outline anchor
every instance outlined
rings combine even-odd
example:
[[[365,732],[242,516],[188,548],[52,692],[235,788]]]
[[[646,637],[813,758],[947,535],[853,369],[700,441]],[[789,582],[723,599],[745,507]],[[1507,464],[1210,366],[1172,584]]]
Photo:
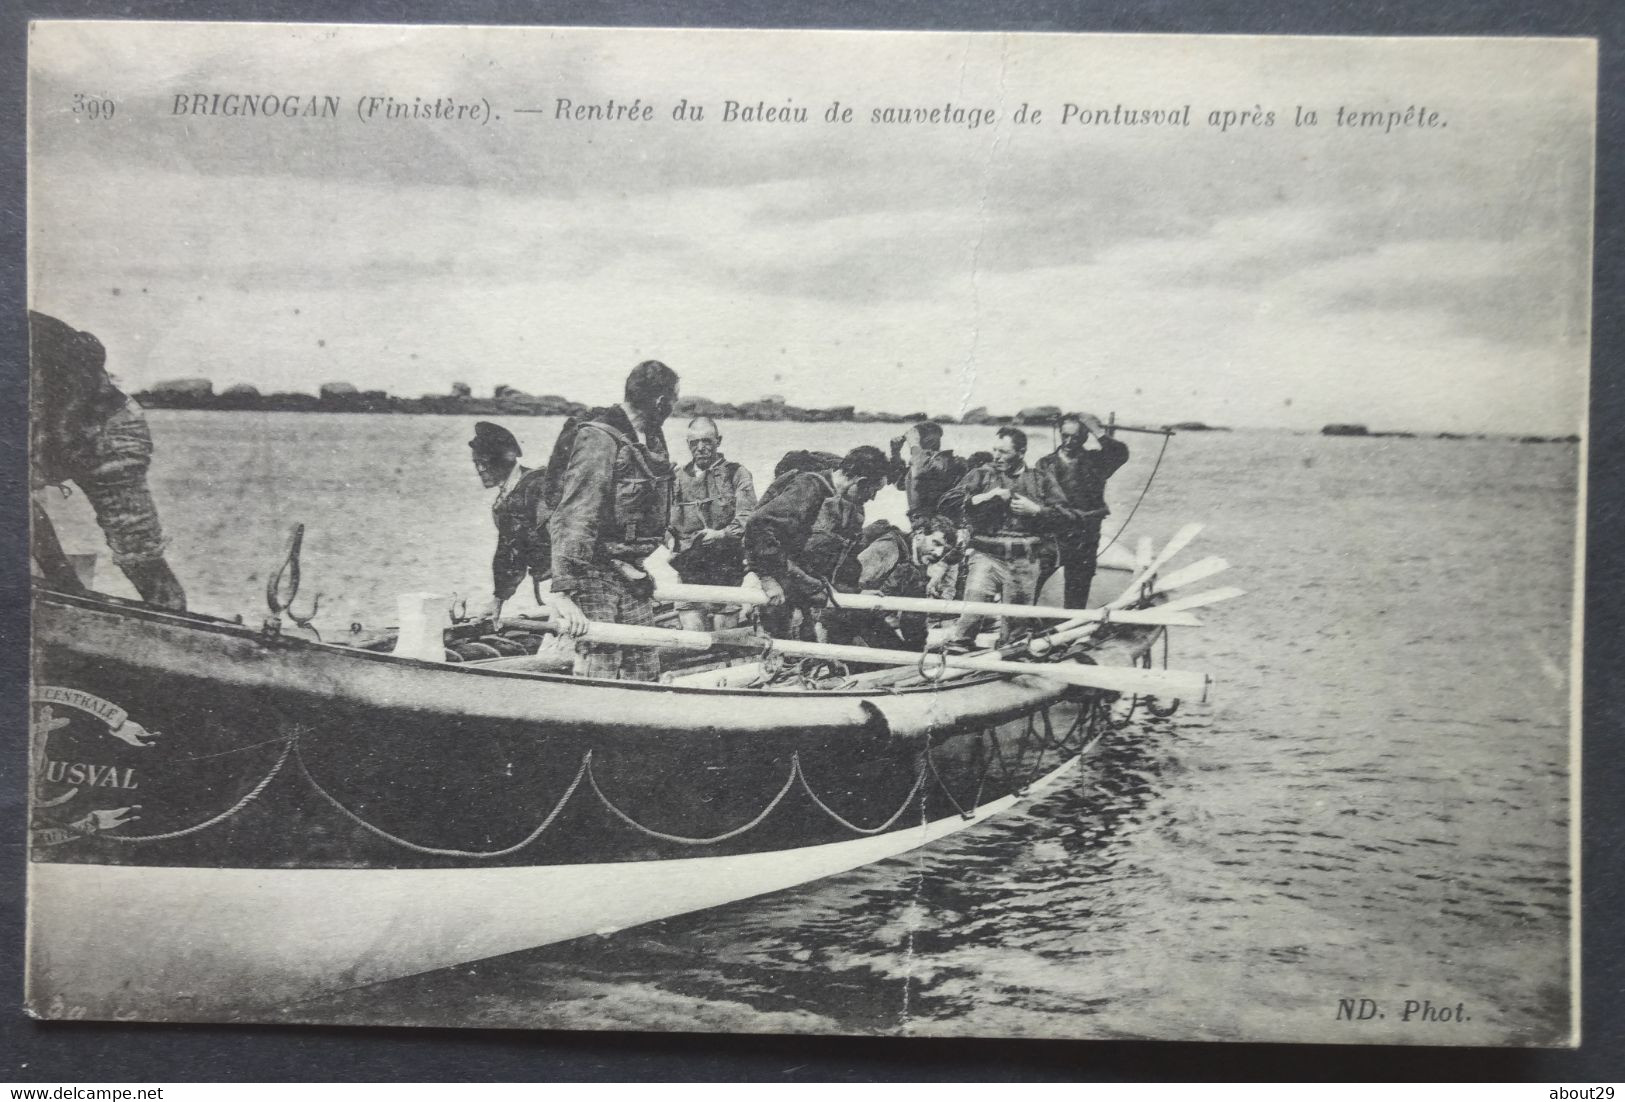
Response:
[[[301,615],[292,608],[301,586],[300,557],[305,526],[299,522],[292,530],[287,552],[282,563],[267,581],[266,600],[273,615],[266,623],[265,628],[268,634],[278,634],[281,624],[280,618],[284,613],[298,627],[308,631],[320,642],[322,637],[312,623],[318,613],[321,593],[314,594],[308,614]]]

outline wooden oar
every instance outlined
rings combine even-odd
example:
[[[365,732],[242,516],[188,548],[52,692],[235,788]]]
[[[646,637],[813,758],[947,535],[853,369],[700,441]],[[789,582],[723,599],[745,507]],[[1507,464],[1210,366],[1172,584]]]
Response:
[[[1211,577],[1229,568],[1229,563],[1220,557],[1210,556],[1166,575],[1157,577],[1151,584],[1150,591],[1153,595],[1171,591]]]
[[[1032,637],[1015,646],[1015,653],[1023,651],[1031,656],[1042,658],[1065,646],[1094,634],[1100,626],[1099,622],[1078,624],[1070,627],[1063,625],[1053,630]],[[1245,591],[1233,588],[1217,589],[1198,594],[1178,603],[1182,606],[1181,610],[1200,607],[1241,596]],[[1129,613],[1119,612],[1113,614],[1110,622],[1117,622]],[[1156,611],[1166,611],[1169,606],[1157,606]]]
[[[928,599],[858,593],[835,593],[834,607],[843,609],[1009,618],[1013,619],[1098,620],[1107,618],[1124,623],[1176,626],[1199,626],[1199,621],[1176,612],[1169,615],[1161,608],[1117,612],[1099,609],[1081,609],[1012,603]]]
[[[1137,540],[1134,556],[1134,573],[1143,573],[1151,564],[1153,557],[1153,544],[1150,537],[1142,536]]]
[[[703,649],[718,648],[775,653],[787,656],[893,666],[940,665],[969,671],[1040,677],[1076,686],[1118,692],[1176,697],[1201,697],[1209,684],[1206,675],[1191,672],[1098,666],[1072,662],[1036,663],[1015,661],[987,655],[956,655],[933,652],[924,656],[915,652],[749,636],[741,632],[700,632],[598,622],[590,622],[583,638],[606,645]],[[527,618],[510,621],[518,627],[555,632],[559,630],[554,620]]]
[[[765,606],[770,600],[759,586],[745,586],[735,587],[658,581],[653,592],[653,599],[661,601],[706,604],[743,606]]]
[[[1209,682],[1205,675],[1192,672],[1097,666],[1071,662],[1045,663],[1022,662],[984,655],[955,655],[932,652],[923,659],[927,668],[940,662],[951,668],[973,671],[1041,677],[1077,686],[1124,693],[1200,698],[1205,695]],[[921,664],[921,656],[910,652],[865,647],[812,643],[790,640],[773,640],[772,650],[785,655],[900,666]]]
[[[1209,590],[1153,607],[1156,612],[1183,612],[1243,596],[1246,591],[1232,586]]]
[[[854,610],[933,614],[945,616],[968,615],[1017,619],[1098,620],[1108,615],[1100,610],[1084,610],[1061,607],[1011,603],[944,600],[860,593],[837,592],[834,596],[835,608]],[[653,595],[656,600],[707,604],[760,606],[768,604],[768,598],[759,587],[749,585],[738,587],[663,582],[655,587]],[[1111,614],[1111,618],[1126,623],[1190,627],[1199,626],[1199,620],[1156,608]]]
[[[1143,569],[1138,572],[1120,596],[1109,603],[1108,607],[1123,607],[1137,599],[1141,588],[1158,570],[1191,543],[1204,528],[1202,523],[1191,523],[1181,528]]]
[[[1141,598],[1144,584],[1153,578],[1158,570],[1192,542],[1205,526],[1200,523],[1191,523],[1181,528],[1156,555],[1149,559],[1119,596],[1101,606],[1108,611],[1124,609]],[[1047,630],[1041,638],[1048,638],[1080,628],[1087,629],[1069,636],[1072,641],[1085,637],[1099,628],[1099,617],[1092,618],[1080,614]],[[1028,641],[1004,648],[1004,653],[1032,652]]]
[[[637,625],[626,625],[607,622],[591,621],[583,638],[590,642],[613,646],[626,646],[706,651],[718,644],[715,633]],[[553,618],[524,617],[505,620],[504,625],[532,631],[561,632]]]

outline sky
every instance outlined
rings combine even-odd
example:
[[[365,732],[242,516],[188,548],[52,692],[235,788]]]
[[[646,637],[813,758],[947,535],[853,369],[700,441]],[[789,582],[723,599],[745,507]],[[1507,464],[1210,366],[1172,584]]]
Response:
[[[1389,428],[1567,434],[1583,425],[1588,349],[1595,48],[1580,40],[1428,40],[71,23],[35,23],[30,48],[30,304],[103,338],[111,369],[130,390],[182,376],[306,392],[334,380],[408,396],[504,384],[593,403],[613,401],[630,366],[657,357],[680,372],[684,393],[737,403],[773,393],[795,404],[943,414],[1049,405],[1117,413],[1121,420],[1313,429],[1336,420]],[[175,116],[174,95],[219,92],[341,96],[342,117],[331,120]],[[368,94],[490,103],[489,123],[356,119],[354,103]],[[1063,104],[1191,109],[1188,128],[1059,125]],[[996,109],[993,126],[871,124],[871,109],[949,104]],[[1447,125],[1385,132],[1333,125],[1337,105],[1383,111],[1423,105]],[[650,122],[571,122],[554,117],[557,99],[653,103]],[[722,122],[724,100],[809,108],[807,124]],[[1209,127],[1209,111],[1275,111],[1274,127]],[[72,112],[76,91],[114,101],[111,121]],[[672,121],[679,100],[706,106],[701,122]],[[855,109],[851,124],[822,121],[834,100]],[[1045,112],[1039,126],[1013,122],[1022,103]],[[1317,110],[1320,126],[1293,126],[1297,105]]]

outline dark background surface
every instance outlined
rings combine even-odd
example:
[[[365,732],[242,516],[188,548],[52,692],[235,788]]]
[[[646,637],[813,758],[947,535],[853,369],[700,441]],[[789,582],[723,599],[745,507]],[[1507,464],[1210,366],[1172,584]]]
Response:
[[[0,0],[0,392],[0,679],[5,687],[0,760],[0,1082],[729,1080],[774,1081],[956,1080],[1522,1080],[1584,1085],[1625,1079],[1625,815],[1625,701],[1619,589],[1625,570],[1625,469],[1621,427],[1625,401],[1615,370],[1625,347],[1625,288],[1621,284],[1619,240],[1624,219],[1620,147],[1625,130],[1619,75],[1625,6],[1606,2],[1479,0],[1361,4],[1331,0],[1147,0],[1138,4],[1038,2],[988,4],[969,0],[818,5],[781,0],[619,3],[390,0],[289,0],[117,3],[106,0]],[[26,25],[29,18],[247,19],[325,22],[519,23],[1190,33],[1597,36],[1601,39],[1593,378],[1591,399],[1583,812],[1583,1045],[1577,1052],[1214,1044],[854,1039],[665,1034],[180,1026],[34,1023],[21,1014],[26,766],[26,431],[24,238]]]

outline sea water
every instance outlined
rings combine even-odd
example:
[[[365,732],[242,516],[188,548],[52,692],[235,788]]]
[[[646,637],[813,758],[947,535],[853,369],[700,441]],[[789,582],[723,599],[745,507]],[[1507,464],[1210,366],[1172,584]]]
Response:
[[[1111,736],[1070,782],[1019,811],[904,857],[796,890],[652,925],[394,982],[289,1009],[294,1020],[570,1027],[1459,1043],[1555,1043],[1568,1033],[1569,686],[1577,471],[1576,447],[1497,440],[1365,439],[1240,430],[1178,435],[1122,539],[1161,542],[1190,520],[1208,527],[1176,564],[1216,553],[1234,565],[1210,584],[1239,584],[1248,596],[1202,611],[1203,627],[1173,631],[1171,664],[1215,677],[1213,701]],[[306,524],[298,612],[319,592],[318,628],[330,635],[390,622],[397,593],[425,590],[480,599],[488,590],[493,523],[466,446],[474,418],[153,411],[153,487],[171,540],[170,558],[196,610],[262,620],[265,582],[284,556],[290,525]],[[751,469],[761,490],[786,449],[886,445],[894,425],[723,423],[723,452]],[[1108,535],[1132,510],[1159,454],[1157,437],[1125,436],[1134,455],[1110,485]],[[102,547],[87,507],[78,496],[49,504],[70,553]],[[560,420],[499,417],[519,435],[527,462],[544,462]],[[993,429],[948,426],[945,443],[964,454],[991,446]],[[1400,1020],[1409,1002],[1463,1008],[1462,1021]],[[902,494],[887,489],[870,513],[901,520]],[[130,592],[103,554],[96,583],[110,592]],[[1047,430],[1034,430],[1030,459],[1054,446]],[[1380,1006],[1385,1018],[1358,1019],[1361,998]],[[667,433],[681,455],[682,426]]]

